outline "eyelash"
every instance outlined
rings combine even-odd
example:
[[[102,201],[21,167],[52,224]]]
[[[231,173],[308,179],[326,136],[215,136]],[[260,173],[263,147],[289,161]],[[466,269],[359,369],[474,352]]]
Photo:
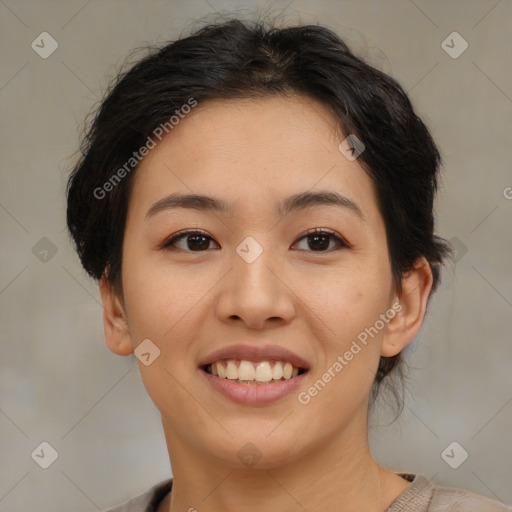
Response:
[[[353,247],[349,243],[334,232],[330,230],[318,228],[310,230],[300,237],[294,244],[306,238],[317,235],[329,236],[337,242],[340,249],[345,249]],[[205,232],[200,230],[186,230],[175,235],[163,242],[160,249],[174,250],[178,249],[172,245],[180,240],[192,235],[201,235],[212,240],[214,239]],[[332,249],[325,251],[307,251],[305,252],[322,253],[328,253],[332,252]],[[180,249],[186,252],[207,252],[205,251],[193,251],[185,249]]]

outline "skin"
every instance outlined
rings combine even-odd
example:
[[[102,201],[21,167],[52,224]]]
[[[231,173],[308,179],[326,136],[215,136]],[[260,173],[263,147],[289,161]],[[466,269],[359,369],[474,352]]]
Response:
[[[418,260],[414,269],[404,276],[400,293],[393,286],[384,222],[378,208],[373,183],[357,161],[349,161],[337,148],[344,137],[327,108],[301,96],[274,97],[252,100],[217,100],[198,105],[138,166],[130,199],[123,248],[122,295],[110,287],[105,277],[100,281],[107,346],[117,355],[130,355],[141,341],[149,338],[162,352],[149,367],[138,362],[143,383],[161,415],[174,477],[173,491],[159,511],[260,511],[262,502],[266,511],[384,511],[409,483],[375,461],[369,451],[367,416],[369,395],[381,354],[389,357],[402,351],[421,328],[432,283],[430,268],[424,257]],[[269,405],[255,406],[231,402],[198,377],[198,363],[215,350],[236,344],[263,345],[277,344],[293,351],[310,363],[310,370],[298,392],[307,390],[350,346],[354,338],[399,301],[402,309],[306,406],[300,403],[295,392]],[[364,219],[346,207],[318,205],[282,216],[275,212],[275,203],[293,194],[314,190],[336,191],[358,204]],[[225,200],[231,207],[226,213],[185,209],[163,210],[148,218],[147,213],[153,204],[171,193],[204,194]],[[208,235],[199,252],[187,245],[187,237],[177,242],[174,250],[161,244],[172,235],[186,229],[200,229]],[[309,244],[304,232],[312,228],[329,229],[350,242],[350,248],[339,247],[335,239],[327,237],[328,249]],[[250,234],[264,250],[250,265],[236,253],[237,246]],[[262,456],[255,466],[246,467],[236,454],[248,441],[255,445]]]

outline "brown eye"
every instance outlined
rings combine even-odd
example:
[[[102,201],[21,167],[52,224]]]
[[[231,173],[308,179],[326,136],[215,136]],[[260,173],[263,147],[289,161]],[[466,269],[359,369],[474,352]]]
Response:
[[[316,229],[303,236],[300,240],[307,240],[307,246],[310,252],[331,252],[327,251],[333,242],[339,247],[344,248],[348,248],[350,247],[348,243],[331,231]]]
[[[163,244],[161,248],[170,249],[175,249],[175,248],[191,252],[202,252],[208,249],[211,241],[214,241],[211,237],[200,231],[187,231],[174,236]],[[184,240],[180,247],[176,244],[181,241]]]

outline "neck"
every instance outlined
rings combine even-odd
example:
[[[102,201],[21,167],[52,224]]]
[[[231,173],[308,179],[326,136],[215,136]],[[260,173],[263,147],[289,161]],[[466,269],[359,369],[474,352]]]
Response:
[[[201,512],[234,511],[254,512],[260,511],[263,503],[267,512],[290,512],[299,510],[333,512],[351,511],[382,512],[410,485],[405,480],[380,466],[371,456],[365,429],[362,437],[360,428],[338,434],[323,444],[312,447],[310,451],[288,463],[262,469],[236,467],[213,458],[189,445],[185,439],[179,438],[164,425],[173,474],[173,493],[158,512],[197,511]]]

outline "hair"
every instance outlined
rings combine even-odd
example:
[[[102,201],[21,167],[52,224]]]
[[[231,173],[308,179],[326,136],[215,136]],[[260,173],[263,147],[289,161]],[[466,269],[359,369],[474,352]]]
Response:
[[[396,80],[354,55],[342,39],[330,29],[317,25],[303,25],[281,28],[262,22],[231,19],[223,22],[206,24],[188,36],[152,49],[126,72],[119,73],[105,95],[82,141],[80,158],[71,172],[67,192],[67,225],[84,269],[97,281],[105,274],[111,286],[122,292],[121,272],[122,248],[129,198],[136,167],[126,170],[126,162],[152,137],[159,126],[169,124],[170,117],[193,100],[199,102],[217,99],[260,98],[276,95],[298,94],[317,101],[329,108],[345,135],[355,135],[366,147],[357,160],[375,185],[379,209],[385,224],[394,287],[400,291],[403,274],[412,269],[418,257],[425,257],[431,268],[433,284],[429,297],[437,287],[444,258],[451,252],[447,242],[434,234],[434,200],[437,189],[441,156],[426,126],[416,114],[407,95]],[[393,357],[381,357],[372,390],[372,402],[385,378],[395,369],[394,375],[401,375],[401,353]],[[116,172],[120,180],[111,181]]]

